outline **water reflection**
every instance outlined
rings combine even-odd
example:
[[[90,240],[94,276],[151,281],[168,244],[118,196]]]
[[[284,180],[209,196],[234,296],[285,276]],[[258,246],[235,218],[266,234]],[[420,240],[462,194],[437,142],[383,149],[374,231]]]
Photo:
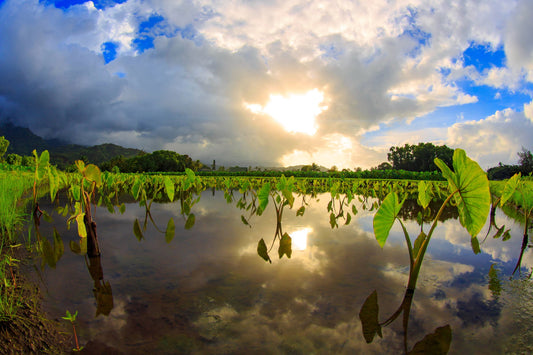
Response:
[[[67,251],[58,262],[55,270],[45,269],[44,277],[49,291],[46,301],[47,310],[55,317],[62,315],[66,309],[77,310],[82,342],[95,340],[126,353],[238,353],[244,350],[248,353],[363,353],[367,354],[400,353],[404,351],[403,325],[398,321],[383,329],[383,338],[376,338],[370,345],[365,342],[358,314],[367,296],[377,289],[381,314],[392,315],[401,301],[409,275],[407,255],[401,229],[393,229],[387,248],[381,249],[375,240],[371,225],[373,212],[361,208],[350,224],[331,228],[328,210],[329,195],[321,195],[307,201],[309,205],[302,217],[288,209],[283,216],[283,229],[292,236],[292,259],[274,257],[270,265],[257,256],[257,239],[271,237],[276,229],[276,210],[267,208],[262,216],[254,218],[250,227],[242,223],[240,210],[227,203],[222,193],[204,192],[194,208],[196,222],[193,228],[185,229],[186,219],[176,218],[181,208],[175,204],[154,204],[151,209],[155,222],[175,220],[175,236],[169,244],[150,222],[141,241],[133,236],[134,219],[144,220],[146,209],[135,204],[128,204],[124,215],[112,215],[99,208],[96,212],[102,257],[92,263],[96,270],[105,268],[105,280],[99,272],[86,272],[91,262],[84,263],[78,255]],[[447,323],[454,331],[449,353],[471,353],[500,354],[513,345],[514,333],[532,326],[531,318],[522,318],[518,325],[510,321],[517,311],[532,315],[533,306],[507,287],[504,281],[514,266],[516,258],[501,259],[495,251],[505,246],[513,256],[520,249],[521,239],[511,220],[504,223],[511,227],[512,238],[504,243],[499,239],[487,239],[480,255],[473,255],[468,234],[452,219],[445,222],[433,237],[418,279],[416,295],[411,304],[408,337],[417,341]],[[98,313],[98,299],[90,286],[112,284],[112,308],[104,307]],[[490,265],[498,263],[502,288],[497,300],[489,287],[488,278]],[[65,242],[79,240],[75,231],[61,230],[59,223],[56,227]],[[530,254],[526,253],[522,265],[533,265]],[[417,231],[420,227],[413,221],[406,228]],[[523,351],[532,345],[522,344]]]

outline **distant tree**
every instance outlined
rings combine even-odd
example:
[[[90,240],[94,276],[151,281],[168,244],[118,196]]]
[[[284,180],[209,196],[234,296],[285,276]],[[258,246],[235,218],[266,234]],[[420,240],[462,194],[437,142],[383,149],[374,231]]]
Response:
[[[7,163],[11,165],[20,166],[22,163],[22,156],[12,153],[13,154],[8,154],[5,159]]]
[[[304,171],[320,171],[320,167],[315,163],[310,164],[312,165],[306,165],[304,166],[299,170]]]
[[[3,136],[0,136],[0,161],[3,161],[4,157],[4,153],[5,154],[7,150],[9,145],[9,141]]]
[[[388,170],[392,169],[392,165],[390,163],[386,162],[383,162],[376,167],[375,168],[371,168],[371,170]]]
[[[502,165],[500,162],[499,165],[495,167],[489,168],[487,171],[487,175],[490,181],[491,180],[501,180],[510,178],[515,174],[519,172],[520,172],[520,166],[518,165]]]
[[[198,160],[194,161],[187,155],[181,155],[173,151],[159,150],[150,154],[142,153],[132,158],[127,159],[122,156],[118,156],[102,164],[101,165],[102,170],[112,171],[115,166],[122,172],[183,172],[187,168],[194,170],[196,170],[203,165]]]
[[[520,166],[520,169],[523,175],[527,175],[532,172],[533,172],[533,154],[528,150],[524,147],[522,147],[522,151],[517,153],[519,157],[519,161],[518,162]]]
[[[453,154],[454,150],[446,146],[436,146],[431,143],[420,143],[417,145],[406,144],[402,147],[391,147],[387,156],[388,160],[392,166],[392,169],[398,170],[417,171],[421,172],[426,171],[434,171],[438,170],[437,166],[434,163],[434,159],[437,157],[444,161],[450,168],[452,164]]]
[[[21,165],[24,166],[30,166],[28,167],[34,166],[35,162],[35,161],[34,157],[30,156],[22,156],[22,158]]]
[[[330,172],[337,172],[338,170],[338,169],[336,165],[334,165],[327,171]]]

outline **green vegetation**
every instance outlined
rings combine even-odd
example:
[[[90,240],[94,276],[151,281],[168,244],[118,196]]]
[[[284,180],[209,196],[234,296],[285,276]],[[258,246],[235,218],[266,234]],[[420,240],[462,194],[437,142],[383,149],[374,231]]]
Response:
[[[427,235],[424,231],[422,223],[420,233],[413,243],[402,221],[397,217],[405,200],[400,200],[396,192],[391,191],[383,201],[379,209],[375,214],[373,223],[375,238],[383,249],[393,224],[397,219],[402,226],[409,254],[410,266],[409,278],[404,298],[397,310],[385,321],[379,323],[379,312],[377,292],[372,292],[363,305],[359,314],[363,328],[363,334],[368,344],[372,342],[376,334],[382,337],[381,328],[390,324],[403,313],[404,341],[404,351],[408,354],[407,331],[411,307],[419,273],[427,247],[438,223],[439,217],[448,203],[454,203],[458,209],[461,225],[466,228],[471,236],[472,245],[475,252],[479,252],[479,243],[476,237],[484,225],[490,210],[491,198],[489,182],[485,174],[478,164],[467,157],[464,151],[456,149],[453,156],[453,172],[440,158],[435,158],[435,163],[441,170],[448,182],[448,194],[432,224]],[[427,335],[413,347],[412,353],[447,353],[451,342],[451,328],[448,324],[436,329],[434,333]],[[424,209],[428,208],[432,192],[429,184],[419,183],[418,202]]]
[[[498,166],[490,168],[486,171],[490,180],[502,180],[511,178],[514,175],[520,173],[524,176],[527,176],[533,173],[533,155],[530,151],[525,148],[522,148],[522,151],[517,153],[518,157],[519,155],[518,165],[503,165],[501,162]]]
[[[49,151],[34,152],[28,167],[3,163],[0,168],[0,276],[3,280],[0,290],[0,321],[8,322],[16,316],[20,302],[15,269],[19,261],[13,252],[17,247],[16,228],[27,222],[23,195],[27,195],[32,208],[36,240],[34,249],[43,255],[43,265],[54,267],[64,251],[63,242],[57,231],[53,231],[53,244],[39,232],[40,218],[48,214],[39,207],[39,200],[46,192],[52,201],[58,201],[57,194],[62,189],[67,201],[65,206],[57,206],[57,211],[67,219],[67,223],[76,222],[79,240],[70,242],[70,248],[74,253],[89,257],[88,267],[102,270],[99,261],[95,261],[100,252],[92,210],[94,206],[104,206],[112,213],[125,211],[124,197],[136,201],[145,211],[144,221],[136,218],[131,231],[139,241],[143,241],[148,222],[152,223],[169,244],[174,238],[176,225],[173,217],[166,221],[166,228],[160,229],[151,211],[152,202],[178,202],[185,229],[192,229],[195,223],[194,205],[200,200],[201,192],[209,188],[222,190],[227,201],[243,211],[241,218],[243,224],[250,225],[252,217],[261,215],[270,204],[276,211],[276,229],[269,247],[263,238],[257,244],[257,254],[267,262],[272,262],[271,251],[278,242],[277,256],[292,258],[292,237],[283,231],[283,214],[294,209],[297,216],[304,215],[307,205],[306,198],[329,192],[328,217],[332,229],[349,223],[360,207],[375,212],[373,228],[377,242],[383,248],[394,223],[399,222],[404,233],[409,256],[409,278],[405,294],[399,308],[385,321],[379,322],[377,290],[367,298],[360,312],[365,340],[370,343],[376,335],[382,336],[381,328],[390,324],[402,314],[405,333],[409,322],[409,315],[418,277],[426,250],[439,221],[450,207],[457,211],[461,225],[468,231],[474,253],[480,252],[477,236],[484,225],[490,210],[512,206],[522,214],[525,226],[522,254],[529,244],[528,235],[533,207],[533,183],[519,174],[505,182],[489,182],[486,173],[460,149],[456,149],[448,162],[449,148],[420,143],[416,146],[392,147],[389,159],[393,164],[369,171],[340,171],[320,172],[315,164],[293,172],[256,171],[240,172],[194,172],[202,166],[187,156],[168,151],[159,151],[130,158],[118,157],[100,166],[77,159],[73,173],[64,173],[51,165]],[[447,325],[438,328],[415,345],[411,351],[434,351],[433,344],[447,351],[451,340],[451,328]],[[98,312],[108,314],[113,306],[111,284],[95,278],[95,294]],[[409,203],[418,205],[422,208],[417,217],[421,232],[412,240],[401,219],[412,212]],[[497,227],[496,238],[506,234],[505,226]],[[527,166],[530,154],[523,153],[522,165]],[[425,161],[433,156],[433,165],[442,172],[432,171],[433,167]],[[8,161],[17,163],[23,160],[8,154]],[[68,313],[66,319],[74,324],[75,316]],[[301,203],[295,203],[295,194],[301,196]],[[407,338],[404,334],[404,347],[407,354]],[[427,233],[423,230],[426,223],[431,224]],[[401,170],[402,164],[413,170]],[[521,256],[515,270],[520,268]],[[491,225],[495,223],[491,212]]]
[[[422,171],[430,172],[438,170],[436,165],[433,159],[438,158],[448,166],[452,166],[452,159],[454,150],[445,145],[441,146],[436,146],[431,143],[420,143],[417,145],[406,144],[402,147],[391,147],[387,157],[394,170],[402,170],[424,172]]]
[[[197,170],[203,166],[199,161],[194,161],[187,155],[181,155],[172,151],[160,150],[149,154],[143,154],[127,159],[122,156],[119,156],[101,165],[102,170],[118,172],[134,173],[147,172],[184,172],[186,168],[193,170]]]

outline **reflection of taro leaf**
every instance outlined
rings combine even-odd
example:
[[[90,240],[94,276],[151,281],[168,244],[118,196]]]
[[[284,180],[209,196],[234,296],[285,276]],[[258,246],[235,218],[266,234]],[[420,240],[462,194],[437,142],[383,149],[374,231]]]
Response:
[[[97,306],[95,317],[101,314],[108,316],[110,313],[114,305],[113,300],[112,290],[109,280],[102,285],[94,289]]]
[[[70,241],[69,245],[72,252],[79,255],[85,255],[87,252],[87,238],[80,238],[79,243],[77,243],[74,241]]]
[[[250,224],[249,223],[243,215],[241,215],[241,221],[242,221],[244,225],[249,226],[251,228]]]
[[[367,343],[371,343],[374,338],[376,333],[382,338],[381,326],[380,326],[378,318],[379,314],[379,308],[378,303],[377,292],[375,289],[368,297],[365,301],[359,313],[359,317],[361,321],[363,330],[363,334],[365,339]]]
[[[433,354],[437,355],[442,354],[446,354],[448,353],[452,338],[452,333],[450,325],[446,325],[436,329],[434,333],[426,335],[422,340],[415,344],[412,350],[408,353],[409,355],[420,354]]]
[[[496,239],[502,236],[502,235],[505,230],[505,226],[504,224],[501,228],[497,229],[497,231],[493,237],[495,239]]]
[[[388,237],[391,228],[402,206],[404,201],[400,202],[396,193],[390,193],[383,201],[378,211],[374,214],[373,225],[374,232],[376,239],[381,247],[383,247]]]
[[[511,237],[510,233],[510,229],[509,229],[505,231],[503,235],[502,241],[506,241],[510,239]]]
[[[266,261],[272,263],[267,251],[267,247],[263,239],[262,237],[258,244],[257,251],[258,255]]]
[[[194,226],[195,222],[195,215],[191,213],[188,217],[185,224],[185,229],[190,229]]]
[[[126,207],[124,203],[123,202],[120,206],[119,210],[121,214],[125,214],[124,213],[126,209]]]
[[[54,257],[54,252],[51,245],[47,238],[43,238],[40,242],[41,245],[42,255],[47,264],[52,268],[55,268],[56,264],[56,261]]]
[[[491,202],[491,197],[489,183],[486,174],[476,162],[467,157],[463,149],[455,149],[453,157],[453,161],[454,173],[440,158],[435,158],[435,163],[441,170],[443,175],[448,181],[448,186],[451,193],[455,193],[454,198],[459,214],[459,218],[462,226],[465,227],[471,236],[475,237],[480,231],[485,224],[490,210]]]
[[[297,209],[296,216],[303,216],[305,211],[305,206],[301,206],[298,210]]]
[[[138,240],[140,241],[144,239],[138,219],[135,219],[133,229],[135,235]]]
[[[278,252],[280,260],[285,253],[290,260],[292,253],[292,240],[290,236],[286,233],[281,237]]]
[[[480,252],[480,247],[479,242],[476,236],[471,238],[471,243],[472,249],[475,254],[479,254]]]
[[[175,235],[175,226],[173,218],[170,218],[167,224],[167,226],[165,234],[165,241],[168,243],[170,243],[174,237]]]
[[[352,212],[354,216],[357,215],[358,211],[354,203],[352,206]]]
[[[64,252],[64,245],[63,241],[56,228],[54,227],[53,235],[54,241],[54,258],[56,262],[61,258]]]
[[[501,287],[501,283],[498,276],[498,271],[495,267],[494,268],[495,264],[491,264],[489,272],[489,280],[488,287],[490,291],[491,291],[494,298],[498,298],[500,294],[502,289]]]
[[[347,213],[347,215],[345,225],[349,225],[351,221],[352,218],[350,213]]]
[[[338,224],[337,223],[335,214],[333,213],[334,212],[330,213],[330,224],[332,229],[335,229],[333,228],[338,227]]]

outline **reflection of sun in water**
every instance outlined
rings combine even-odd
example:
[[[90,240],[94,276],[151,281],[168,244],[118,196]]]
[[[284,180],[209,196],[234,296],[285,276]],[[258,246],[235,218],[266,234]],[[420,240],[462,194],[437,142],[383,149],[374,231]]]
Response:
[[[265,114],[270,116],[282,125],[286,131],[290,132],[303,133],[310,135],[314,135],[317,130],[315,119],[322,111],[327,110],[327,106],[320,106],[324,99],[324,94],[316,88],[304,94],[293,94],[286,96],[271,94],[268,103],[264,106],[256,104],[244,104],[248,109],[254,113],[259,114]]]
[[[307,249],[307,242],[308,234],[314,230],[311,228],[304,228],[288,233],[291,237],[292,241],[292,249],[294,250],[298,250],[302,251]]]

